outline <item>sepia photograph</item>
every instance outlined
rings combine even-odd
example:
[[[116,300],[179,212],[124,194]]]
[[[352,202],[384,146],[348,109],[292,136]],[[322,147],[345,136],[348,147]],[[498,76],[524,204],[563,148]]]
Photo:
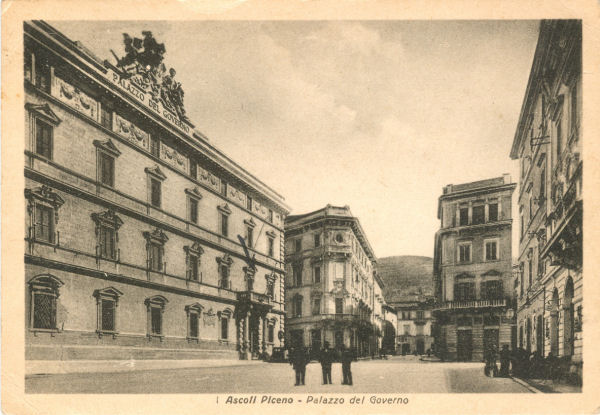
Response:
[[[23,23],[24,175],[24,252],[25,390],[26,394],[69,393],[317,394],[322,393],[580,393],[583,379],[582,76],[582,20],[543,19],[539,20],[142,21],[27,20]]]

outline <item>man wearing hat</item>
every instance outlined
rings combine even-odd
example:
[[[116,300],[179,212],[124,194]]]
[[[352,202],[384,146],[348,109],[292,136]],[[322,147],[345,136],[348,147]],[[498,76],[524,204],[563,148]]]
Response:
[[[331,370],[332,364],[335,358],[333,350],[329,348],[329,342],[325,341],[323,349],[321,351],[319,360],[321,364],[323,377],[323,384],[332,384],[331,377]]]

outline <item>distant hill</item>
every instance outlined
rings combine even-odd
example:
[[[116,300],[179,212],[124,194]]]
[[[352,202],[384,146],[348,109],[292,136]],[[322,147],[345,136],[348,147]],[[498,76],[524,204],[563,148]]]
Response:
[[[377,271],[385,285],[383,292],[384,297],[387,303],[416,300],[421,296],[433,296],[433,259],[430,257],[418,256],[394,256],[390,257],[378,258],[377,263]]]

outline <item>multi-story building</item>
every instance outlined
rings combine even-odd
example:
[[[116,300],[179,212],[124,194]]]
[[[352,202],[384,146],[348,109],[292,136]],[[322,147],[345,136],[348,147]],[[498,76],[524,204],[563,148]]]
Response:
[[[397,314],[397,335],[396,339],[398,352],[404,355],[409,354],[423,354],[432,349],[434,341],[432,334],[432,320],[433,298],[425,298],[425,296],[415,295],[407,295],[400,301],[394,302],[393,305]]]
[[[197,131],[185,114],[181,85],[174,79],[175,70],[166,71],[163,61],[164,45],[158,43],[149,32],[143,32],[143,39],[133,39],[125,34],[125,55],[115,65],[99,60],[80,44],[70,40],[45,22],[35,21],[24,23],[25,159],[25,247],[26,359],[218,358],[259,356],[282,344],[284,324],[283,227],[288,208],[280,195],[226,156]]]
[[[288,345],[302,345],[311,349],[313,353],[320,349],[324,341],[328,341],[333,347],[345,346],[355,348],[360,355],[369,355],[377,353],[378,336],[375,315],[376,302],[374,287],[380,283],[375,274],[376,258],[358,219],[352,215],[349,207],[328,206],[307,214],[288,216],[285,223],[286,306],[286,333]]]
[[[580,129],[581,109],[581,21],[568,20],[554,21],[541,21],[538,41],[531,71],[510,156],[520,161],[519,199],[519,222],[518,334],[518,345],[531,352],[562,357],[570,361],[579,373],[582,366],[582,173]]]
[[[442,224],[435,237],[433,273],[436,302],[434,313],[436,320],[435,338],[436,350],[444,359],[466,361],[481,361],[489,344],[498,347],[514,345],[515,329],[513,298],[514,292],[511,265],[511,231],[512,227],[511,208],[512,194],[516,186],[507,175],[500,177],[463,184],[445,186],[438,205],[438,217]]]

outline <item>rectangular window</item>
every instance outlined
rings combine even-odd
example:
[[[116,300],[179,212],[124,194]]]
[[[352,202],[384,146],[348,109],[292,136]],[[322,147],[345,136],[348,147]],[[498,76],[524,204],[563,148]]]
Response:
[[[313,304],[312,315],[318,315],[320,314],[321,306],[321,300],[318,298],[317,298],[313,300]]]
[[[335,298],[335,310],[336,314],[343,314],[343,298]]]
[[[268,341],[269,343],[273,343],[274,341],[274,327],[273,325],[269,325],[268,328]]]
[[[492,222],[493,221],[498,221],[499,216],[498,215],[498,204],[496,203],[492,203],[488,205],[488,221]]]
[[[546,173],[545,168],[541,170],[540,177],[540,181],[539,196],[541,202],[545,198],[546,192],[545,194],[546,184]]]
[[[198,338],[199,336],[199,317],[197,313],[191,312],[190,315],[190,328],[189,337],[192,338]]]
[[[253,228],[249,226],[247,226],[246,229],[246,243],[249,248],[253,248]]]
[[[314,282],[316,283],[320,283],[321,281],[321,268],[318,266],[317,265],[314,269]]]
[[[470,262],[471,260],[471,245],[470,243],[466,244],[462,243],[464,244],[459,244],[459,262],[463,263],[466,262]]]
[[[577,83],[575,83],[572,88],[571,91],[571,105],[570,122],[572,132],[576,127],[577,123],[577,98],[578,100],[577,93]]]
[[[410,325],[407,324],[403,326],[404,328],[404,335],[410,335]]]
[[[268,256],[270,257],[274,257],[274,240],[271,236],[267,239],[268,243]]]
[[[38,119],[37,118],[35,122],[36,144],[36,153],[48,159],[52,159],[53,148],[53,144],[52,127],[49,125]]]
[[[522,212],[520,215],[520,239],[522,239],[524,234],[524,215]]]
[[[228,237],[228,217],[227,215],[222,213],[221,216],[221,235],[227,237]]]
[[[44,329],[56,329],[56,298],[52,295],[38,293],[33,294],[33,328]]]
[[[151,202],[152,206],[160,208],[161,204],[161,182],[158,180],[152,178],[150,179],[151,183]]]
[[[556,140],[557,156],[557,160],[559,159],[562,152],[562,146],[563,140],[562,133],[563,135],[562,128],[562,120],[558,119],[556,126],[556,135],[557,139]]]
[[[99,231],[99,242],[100,256],[104,258],[112,259],[116,259],[116,245],[115,230],[106,226],[100,226]]]
[[[38,55],[37,54],[35,62],[35,85],[39,88],[48,93],[50,92],[50,66],[47,59]]]
[[[520,279],[520,295],[523,296],[524,292],[524,263],[522,262],[521,261],[519,269]]]
[[[460,226],[464,226],[468,225],[468,207],[463,207],[459,209],[459,224]]]
[[[112,112],[110,108],[105,105],[101,105],[101,117],[100,121],[102,126],[110,130],[112,130]]]
[[[424,326],[420,324],[418,325],[416,325],[416,334],[417,336],[425,334],[424,333]]]
[[[497,260],[498,258],[497,246],[497,242],[495,241],[488,241],[486,242],[485,243],[485,251],[486,261]]]
[[[273,210],[269,209],[268,214],[268,221],[271,223],[273,223],[274,219],[273,218]]]
[[[481,289],[481,295],[482,299],[501,299],[503,296],[503,288],[502,281],[498,280],[494,280],[490,281],[484,282],[483,281]]]
[[[273,300],[275,299],[275,283],[273,282],[267,284],[267,293],[269,297]]]
[[[246,208],[251,211],[252,211],[252,203],[253,201],[251,197],[249,196],[247,196],[246,204]]]
[[[220,326],[221,332],[221,339],[223,340],[227,340],[228,338],[228,319],[222,317],[221,320],[221,328]]]
[[[199,277],[198,258],[196,255],[191,255],[190,253],[189,258],[189,267],[190,274],[189,278],[194,281],[199,281]]]
[[[294,286],[298,287],[302,285],[302,267],[299,265],[294,265],[293,268],[293,278]]]
[[[156,335],[161,335],[162,333],[162,312],[161,308],[157,307],[151,307],[151,334]]]
[[[230,289],[229,282],[229,268],[226,266],[222,265],[220,268],[220,282],[219,284],[220,288]]]
[[[197,179],[197,165],[195,161],[191,159],[190,160],[190,176],[195,179]]]
[[[101,302],[101,331],[115,331],[115,313],[116,309],[114,300],[102,299]]]
[[[320,234],[315,234],[314,237],[314,245],[315,247],[319,247],[320,245]]]
[[[295,242],[295,250],[296,252],[300,252],[302,249],[302,243],[301,239],[296,239]]]
[[[484,204],[479,206],[474,206],[472,209],[472,223],[475,224],[483,224],[485,221],[485,208]]]
[[[457,301],[475,300],[475,284],[472,282],[463,282],[461,283],[456,283],[454,287],[454,299]]]
[[[160,271],[163,269],[162,252],[162,247],[158,244],[152,243],[150,246],[150,269],[153,271]]]
[[[528,287],[531,287],[532,285],[533,277],[532,279],[533,274],[532,269],[533,269],[532,265],[532,261],[528,261]]]
[[[302,297],[297,297],[294,302],[294,316],[297,317],[301,317],[302,315]]]
[[[99,173],[101,183],[108,186],[113,187],[114,185],[114,157],[111,156],[103,152],[99,152],[100,164],[100,175]]]
[[[49,207],[38,204],[35,207],[36,216],[35,219],[35,239],[41,240],[49,242],[53,242],[53,235],[54,237],[53,226],[54,223],[53,218],[53,209]]]
[[[152,155],[156,157],[160,157],[160,142],[159,138],[151,134],[150,139],[150,151]]]
[[[223,180],[221,180],[221,184],[220,191],[222,196],[227,197],[227,182],[226,182]]]
[[[189,200],[190,212],[190,216],[189,220],[194,223],[198,224],[198,202],[196,199],[190,198]]]

